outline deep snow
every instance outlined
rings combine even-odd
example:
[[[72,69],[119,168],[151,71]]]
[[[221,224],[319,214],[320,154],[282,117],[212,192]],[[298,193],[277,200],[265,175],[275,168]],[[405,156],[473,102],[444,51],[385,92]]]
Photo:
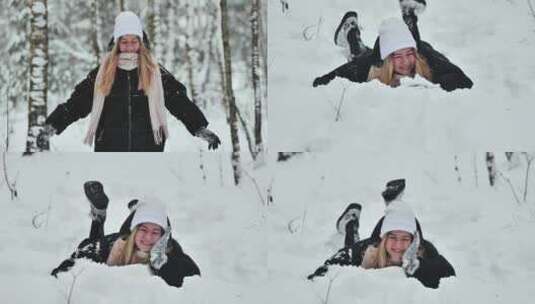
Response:
[[[535,63],[530,59],[535,51],[535,18],[530,14],[526,1],[514,0],[451,0],[447,1],[429,0],[426,11],[420,16],[419,25],[422,39],[427,41],[465,71],[475,84],[472,90],[459,90],[448,93],[429,83],[429,88],[407,86],[392,89],[377,82],[358,84],[338,77],[328,85],[312,89],[313,79],[329,72],[345,62],[343,51],[333,43],[334,32],[342,16],[349,10],[358,11],[363,41],[370,47],[376,41],[378,25],[387,17],[400,17],[398,1],[390,0],[359,1],[347,0],[315,1],[295,0],[289,2],[289,9],[283,14],[279,1],[271,1],[268,12],[269,40],[269,92],[270,146],[273,151],[294,151],[335,149],[335,141],[343,148],[382,150],[386,142],[400,149],[424,149],[430,151],[445,149],[452,152],[511,147],[518,150],[533,150],[535,142],[528,140],[535,125],[531,116],[535,112],[534,95]],[[336,113],[345,88],[340,120],[335,122]],[[304,34],[311,39],[305,41]]]
[[[329,278],[333,279],[328,303],[461,303],[472,302],[495,303],[526,302],[535,295],[530,287],[535,278],[535,264],[532,258],[533,244],[530,240],[535,222],[535,184],[529,181],[528,202],[517,204],[507,183],[501,177],[493,189],[487,183],[483,153],[468,153],[457,156],[461,182],[457,181],[452,155],[410,152],[393,155],[388,152],[371,154],[339,150],[327,153],[310,153],[295,157],[288,162],[277,163],[270,157],[265,165],[255,169],[246,164],[245,169],[255,179],[262,195],[272,186],[273,201],[268,207],[262,204],[251,178],[245,176],[241,186],[234,187],[227,157],[214,153],[205,155],[207,182],[203,182],[197,154],[169,153],[153,156],[142,154],[122,154],[44,153],[27,158],[10,154],[8,168],[12,179],[16,178],[20,198],[11,202],[4,182],[0,187],[0,212],[6,216],[0,223],[0,294],[11,303],[33,303],[39,297],[39,303],[65,303],[74,274],[79,274],[70,303],[90,303],[128,302],[136,303],[178,301],[188,303],[323,303],[329,284]],[[159,278],[150,276],[144,266],[108,267],[90,262],[79,262],[70,273],[61,274],[57,280],[49,275],[50,270],[69,254],[89,230],[88,206],[82,191],[82,183],[89,179],[101,179],[111,200],[106,228],[106,232],[115,232],[127,214],[126,203],[132,198],[144,195],[157,196],[167,204],[175,237],[200,266],[203,277],[187,278],[182,289],[170,288]],[[458,277],[443,280],[438,290],[426,289],[415,279],[406,279],[399,268],[367,271],[352,267],[332,267],[327,277],[310,282],[304,278],[342,245],[342,237],[335,233],[335,220],[349,202],[359,202],[363,205],[360,233],[364,237],[368,236],[385,208],[379,196],[386,181],[398,177],[407,177],[406,201],[413,207],[422,225],[424,234],[455,267]],[[499,170],[510,179],[518,193],[522,193],[526,164],[521,156],[512,167],[500,153],[497,160]],[[223,185],[220,178],[221,160]]]

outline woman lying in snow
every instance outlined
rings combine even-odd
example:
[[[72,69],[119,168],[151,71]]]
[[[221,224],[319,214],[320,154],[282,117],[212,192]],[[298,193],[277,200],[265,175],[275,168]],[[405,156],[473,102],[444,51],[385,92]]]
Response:
[[[432,243],[423,238],[422,230],[410,207],[404,202],[399,199],[405,186],[404,180],[395,180],[387,183],[387,189],[382,193],[387,205],[384,215],[376,225],[371,236],[363,240],[359,240],[358,230],[361,205],[355,203],[349,205],[337,221],[337,228],[339,232],[345,234],[345,247],[341,249],[312,274],[308,276],[309,281],[318,276],[323,276],[328,270],[328,265],[348,265],[359,266],[365,269],[376,269],[394,266],[402,268],[406,275],[417,279],[425,286],[431,288],[438,288],[440,279],[445,277],[454,276],[455,272],[450,263],[439,253]]]
[[[118,233],[104,235],[104,224],[106,217],[106,210],[108,203],[108,199],[103,190],[102,184],[95,181],[89,181],[84,184],[85,193],[91,204],[91,214],[92,220],[89,238],[83,240],[78,246],[77,250],[50,273],[57,278],[58,273],[68,271],[75,263],[75,259],[86,258],[98,263],[105,263],[110,266],[118,266],[134,264],[147,264],[151,272],[165,280],[168,285],[182,287],[184,277],[196,275],[200,275],[200,270],[194,261],[182,251],[181,246],[171,236],[171,226],[163,206],[153,203],[140,202],[136,200],[131,201],[128,206],[132,211],[122,225]]]
[[[174,78],[166,69],[159,65],[150,50],[149,42],[137,15],[129,11],[121,13],[116,17],[113,38],[109,46],[111,51],[105,55],[99,67],[90,72],[86,78],[76,86],[70,98],[65,103],[61,104],[47,117],[44,131],[39,135],[41,139],[56,134],[61,134],[69,125],[90,114],[90,122],[84,141],[88,145],[94,144],[94,151],[123,152],[134,151],[138,152],[147,151],[157,152],[164,150],[165,141],[169,137],[165,109],[182,122],[191,134],[207,141],[209,150],[219,147],[220,141],[216,134],[207,129],[208,122],[200,109],[187,98],[185,86]]]
[[[416,74],[435,84],[439,84],[441,88],[447,91],[452,91],[456,89],[471,88],[474,84],[464,73],[461,69],[449,61],[444,55],[433,49],[429,43],[421,40],[417,24],[417,14],[421,13],[426,7],[426,0],[400,0],[403,20],[393,18],[383,21],[379,29],[379,35],[372,50],[361,41],[357,16],[356,12],[351,11],[346,13],[336,31],[334,40],[336,45],[346,48],[350,55],[348,56],[349,62],[322,76],[315,79],[313,83],[314,87],[327,84],[336,77],[342,77],[354,82],[367,82],[376,79],[383,83],[392,87],[400,86],[400,79],[404,77],[414,77]]]

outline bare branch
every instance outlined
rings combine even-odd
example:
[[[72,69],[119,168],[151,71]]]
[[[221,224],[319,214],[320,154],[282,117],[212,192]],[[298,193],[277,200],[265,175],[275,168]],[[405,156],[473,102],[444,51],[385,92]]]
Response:
[[[514,186],[509,178],[504,175],[501,171],[497,170],[498,175],[506,181],[510,187],[512,193],[514,197],[516,202],[517,202],[520,206],[521,202],[518,196],[514,187]]]
[[[458,161],[458,157],[456,154],[454,157],[454,169],[457,175],[457,180],[460,184],[462,180],[461,175],[459,170]]]
[[[305,27],[302,32],[303,38],[305,41],[309,41],[317,37],[318,37],[320,28],[322,23],[323,19],[321,16],[318,20],[319,21],[315,24],[311,25]],[[315,33],[311,33],[312,30],[315,30]]]
[[[292,234],[297,232],[298,228],[295,223],[297,223],[295,222],[301,218],[299,217],[295,217],[289,221],[287,225],[288,231]]]
[[[253,140],[251,136],[246,122],[241,114],[241,112],[237,106],[236,104],[236,112],[245,134],[247,141],[249,150],[254,161],[255,159],[256,161],[257,152],[254,145],[253,144]]]
[[[71,271],[72,280],[71,285],[69,289],[67,300],[67,304],[71,304],[72,302],[72,297],[74,290],[75,284],[79,276],[85,269],[86,268],[82,269],[78,272],[79,273],[73,274]]]
[[[335,121],[339,121],[341,117],[341,109],[342,105],[345,95],[346,90],[347,88],[345,86],[341,95],[340,100],[337,107],[336,118],[335,116]]]
[[[532,16],[535,18],[535,10],[531,2],[531,0],[527,0],[528,5]]]
[[[253,183],[255,187],[256,191],[263,206],[267,206],[266,201],[263,196],[262,192],[255,178],[249,174],[247,170],[243,169],[242,170],[245,174],[245,175],[249,177]]]
[[[477,158],[477,154],[474,154],[473,157],[473,162],[474,174],[475,182],[475,186],[478,187],[478,175]]]
[[[526,202],[527,198],[528,188],[529,174],[531,165],[534,158],[533,156],[529,155],[529,153],[525,152],[523,153],[526,159],[527,164],[526,166],[526,170],[524,186],[523,201]]]
[[[10,192],[11,197],[11,201],[18,197],[18,194],[16,186],[16,178],[15,181],[11,182],[9,178],[7,166],[7,150],[3,151],[2,155],[3,161],[3,167],[4,179],[7,186]]]

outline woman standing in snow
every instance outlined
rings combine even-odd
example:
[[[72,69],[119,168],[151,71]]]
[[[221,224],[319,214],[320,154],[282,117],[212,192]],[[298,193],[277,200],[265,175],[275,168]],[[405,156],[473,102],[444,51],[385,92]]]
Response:
[[[401,267],[407,276],[416,278],[425,286],[431,288],[438,288],[440,279],[445,277],[454,276],[455,272],[451,265],[437,250],[431,242],[424,240],[421,228],[410,207],[404,202],[398,199],[406,185],[402,179],[389,182],[383,196],[387,205],[384,216],[377,223],[371,236],[363,240],[359,240],[358,234],[359,220],[361,208],[361,204],[350,204],[342,214],[337,221],[337,228],[340,233],[345,233],[345,247],[341,249],[312,274],[307,277],[311,280],[318,276],[323,276],[328,270],[328,265],[348,265],[359,266],[365,269],[376,269],[388,267]]]
[[[151,272],[165,280],[167,284],[177,287],[182,287],[184,277],[196,275],[200,275],[200,270],[193,260],[184,252],[178,242],[171,237],[171,229],[170,222],[163,206],[153,203],[141,202],[134,200],[127,205],[132,211],[122,225],[118,233],[104,235],[104,224],[106,217],[106,210],[108,203],[108,198],[104,192],[102,184],[95,181],[89,181],[84,184],[85,193],[91,204],[91,214],[92,220],[89,238],[83,240],[69,258],[64,261],[50,273],[56,277],[61,272],[68,271],[75,263],[75,259],[86,258],[99,263],[105,263],[110,266],[116,266],[136,264],[147,264]]]
[[[452,91],[456,89],[471,88],[474,84],[464,73],[461,69],[449,61],[444,55],[433,49],[431,45],[421,39],[417,25],[417,15],[425,10],[426,4],[425,0],[400,0],[403,21],[396,18],[387,19],[380,25],[379,35],[372,50],[361,41],[357,16],[356,12],[352,11],[345,13],[335,33],[335,44],[345,48],[349,54],[348,58],[349,62],[322,76],[315,79],[313,83],[314,87],[327,84],[336,77],[342,77],[354,82],[367,82],[377,79],[382,83],[394,87],[400,86],[400,78],[418,75],[434,84],[439,84],[441,88],[447,91]]]
[[[148,40],[142,29],[141,21],[134,13],[127,11],[121,13],[116,17],[111,50],[103,59],[99,67],[95,69],[77,86],[68,101],[60,105],[47,117],[45,131],[41,136],[49,136],[62,133],[64,129],[74,122],[91,114],[89,126],[83,142],[90,145],[94,143],[94,150],[119,152],[130,151],[164,151],[165,140],[169,138],[165,108],[174,116],[183,122],[190,133],[207,141],[210,149],[216,149],[221,142],[216,134],[207,129],[208,122],[198,107],[188,99],[185,86],[179,82],[165,69],[158,65],[150,51]]]

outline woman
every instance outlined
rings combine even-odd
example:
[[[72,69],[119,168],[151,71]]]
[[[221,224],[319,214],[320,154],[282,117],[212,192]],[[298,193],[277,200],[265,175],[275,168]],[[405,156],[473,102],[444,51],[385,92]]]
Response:
[[[335,33],[335,44],[345,48],[349,53],[348,57],[349,62],[322,76],[315,79],[313,83],[314,87],[327,84],[336,77],[342,77],[354,82],[368,82],[376,79],[382,83],[394,87],[400,86],[400,78],[418,75],[435,84],[439,84],[441,88],[447,91],[464,88],[471,88],[474,84],[464,73],[461,69],[449,61],[444,55],[433,49],[429,43],[421,40],[417,24],[417,14],[425,9],[426,4],[424,0],[400,0],[403,21],[395,18],[384,20],[379,29],[379,36],[376,41],[373,49],[368,48],[361,40],[357,16],[356,12],[351,11],[345,14]]]
[[[337,222],[337,226],[345,228],[346,238],[346,246],[340,250],[307,278],[311,280],[317,276],[323,276],[328,270],[328,265],[348,265],[359,266],[365,269],[376,269],[388,267],[401,267],[407,276],[415,278],[421,282],[425,287],[438,288],[440,279],[445,277],[454,276],[455,272],[451,265],[436,249],[431,242],[423,239],[422,230],[411,209],[407,204],[399,200],[393,200],[388,203],[384,217],[380,219],[370,237],[360,241],[353,232],[357,230],[361,207],[359,203],[349,205]],[[352,239],[353,243],[348,243],[348,239]]]
[[[147,38],[142,29],[141,21],[133,12],[121,12],[116,18],[110,52],[104,56],[100,66],[95,69],[80,83],[76,87],[70,98],[64,103],[60,105],[47,117],[45,131],[41,136],[50,136],[54,134],[60,134],[72,123],[91,114],[89,125],[83,142],[94,146],[94,151],[163,151],[166,140],[169,136],[164,107],[174,116],[183,122],[190,133],[207,141],[210,149],[216,149],[220,143],[219,137],[207,129],[208,122],[197,106],[191,102],[187,96],[185,86],[179,82],[166,70],[158,64],[150,51]]]
[[[91,211],[92,223],[89,238],[83,240],[78,246],[77,250],[50,273],[57,278],[58,273],[68,271],[75,263],[75,259],[86,258],[98,263],[104,263],[110,266],[118,266],[136,264],[147,264],[152,273],[164,279],[167,284],[177,287],[182,287],[183,279],[188,276],[200,275],[200,270],[193,260],[183,252],[181,246],[171,236],[171,229],[169,220],[163,207],[154,203],[141,202],[134,200],[129,203],[131,212],[122,225],[118,233],[105,235],[103,229],[106,216],[106,210],[108,203],[108,199],[103,190],[102,184],[95,181],[89,181],[84,184],[85,193],[91,204]]]

